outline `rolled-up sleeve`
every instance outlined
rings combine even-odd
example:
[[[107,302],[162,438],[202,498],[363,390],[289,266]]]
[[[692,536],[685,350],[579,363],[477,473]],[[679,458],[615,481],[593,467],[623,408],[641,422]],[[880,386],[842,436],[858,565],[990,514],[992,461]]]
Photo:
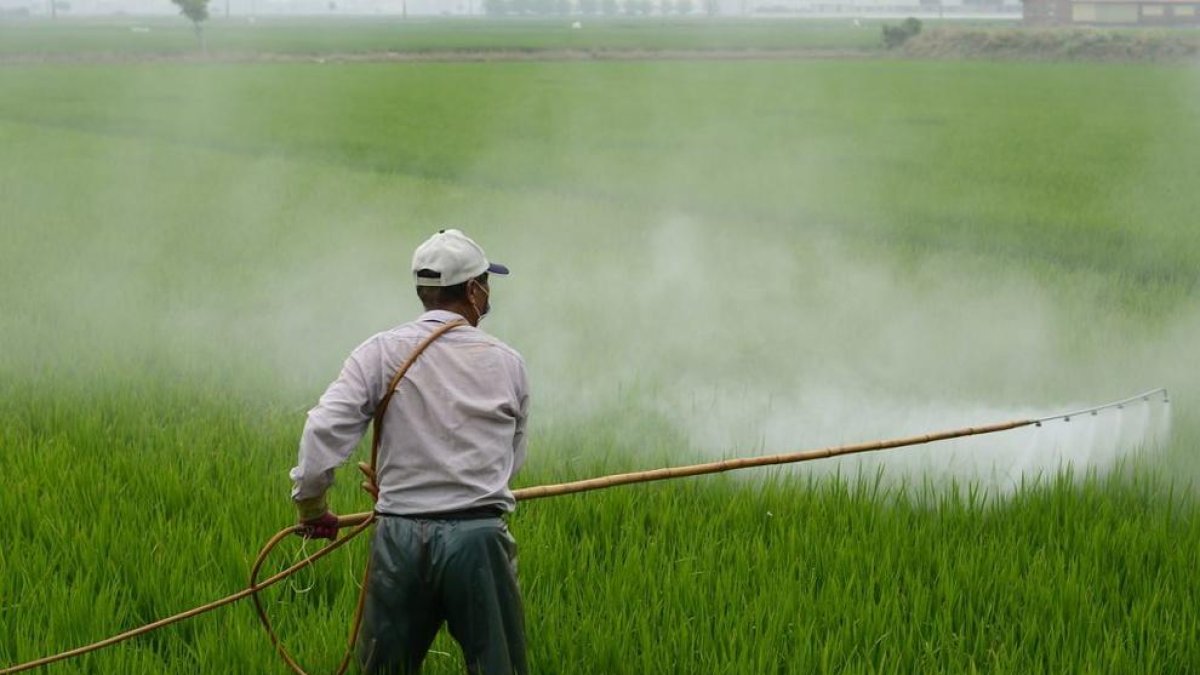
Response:
[[[299,444],[298,463],[288,474],[293,482],[292,499],[297,500],[309,499],[324,494],[333,483],[334,470],[346,461],[365,433],[371,421],[377,401],[375,378],[368,375],[363,365],[378,362],[377,356],[372,360],[371,351],[378,348],[369,341],[357,349],[345,362],[338,378],[328,387],[316,406],[308,412],[307,419]]]

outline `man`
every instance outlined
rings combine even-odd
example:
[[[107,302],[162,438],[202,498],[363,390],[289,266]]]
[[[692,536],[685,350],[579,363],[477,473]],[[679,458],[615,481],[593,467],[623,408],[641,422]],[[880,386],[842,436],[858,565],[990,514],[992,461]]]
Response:
[[[373,336],[354,351],[309,416],[300,442],[298,465],[289,472],[304,537],[334,538],[337,520],[327,507],[325,494],[333,480],[333,470],[345,461],[363,436],[397,370],[423,340],[443,324],[466,320],[432,342],[402,379],[384,413],[376,476],[378,521],[374,535],[358,658],[366,673],[417,672],[443,620],[462,648],[469,673],[503,674],[527,672],[522,605],[515,574],[516,546],[501,516],[513,511],[516,503],[508,484],[525,459],[528,394],[525,367],[520,354],[476,327],[489,310],[489,274],[508,274],[507,267],[489,262],[480,246],[456,229],[442,230],[415,249],[412,266],[418,296],[427,310],[414,321]]]

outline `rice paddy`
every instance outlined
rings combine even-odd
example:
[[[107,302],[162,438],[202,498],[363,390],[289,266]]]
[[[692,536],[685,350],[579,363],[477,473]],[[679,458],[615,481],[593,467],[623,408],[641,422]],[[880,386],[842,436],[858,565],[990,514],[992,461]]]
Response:
[[[897,472],[888,461],[669,482],[522,504],[509,522],[520,546],[532,669],[539,673],[1184,673],[1200,671],[1200,526],[1194,494],[1200,431],[1195,414],[1200,244],[1200,72],[1190,66],[851,60],[450,63],[163,63],[137,59],[121,63],[19,63],[0,68],[0,513],[0,668],[88,642],[238,590],[262,541],[293,520],[287,482],[305,412],[359,341],[418,312],[406,269],[413,246],[437,227],[461,226],[515,273],[493,285],[494,314],[483,325],[524,353],[536,399],[524,486],[725,456],[778,452],[1070,409],[1162,385],[1173,390],[1173,440],[1103,471],[1084,465],[1033,475],[1007,496]],[[247,606],[233,607],[57,667],[54,672],[284,672]],[[314,671],[331,670],[341,655],[366,541],[267,594],[283,635]],[[743,24],[713,24],[701,35],[658,34],[639,23],[643,45],[745,43]],[[421,33],[431,49],[458,48],[459,33],[509,31],[508,24],[432,22]],[[364,511],[370,505],[344,471],[331,499],[340,512]],[[379,50],[362,32],[347,31],[300,50]],[[462,672],[456,645],[441,635],[424,672]]]

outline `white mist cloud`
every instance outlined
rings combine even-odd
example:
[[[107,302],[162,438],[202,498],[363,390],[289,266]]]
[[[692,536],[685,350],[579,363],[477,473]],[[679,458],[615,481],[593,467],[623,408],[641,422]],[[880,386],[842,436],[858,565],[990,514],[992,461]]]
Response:
[[[553,419],[578,418],[626,406],[650,409],[677,429],[691,445],[684,460],[794,451],[1036,417],[1103,403],[1161,385],[1191,388],[1174,366],[1197,352],[1185,337],[1194,334],[1196,312],[1172,319],[1165,330],[1150,331],[1105,313],[1103,302],[1092,298],[1090,311],[1064,307],[1079,297],[1044,286],[1024,272],[973,259],[957,260],[929,256],[907,261],[854,248],[851,241],[827,234],[779,239],[764,232],[721,227],[677,214],[631,238],[626,246],[589,250],[589,267],[542,284],[513,277],[511,289],[499,288],[497,327],[531,361],[541,408]],[[1107,471],[1129,452],[1158,444],[1170,421],[1147,403],[1140,408],[977,439],[809,465],[805,470],[853,472],[884,467],[891,477],[957,478],[1000,491],[1067,465],[1079,470]],[[514,270],[537,269],[538,250],[514,259]]]
[[[497,135],[510,117],[523,124],[478,152],[478,169],[459,185],[281,156],[258,157],[185,142],[198,119],[237,124],[228,92],[188,70],[203,86],[189,94],[179,129],[158,131],[176,140],[88,137],[72,166],[80,208],[66,212],[79,239],[57,233],[54,245],[55,266],[25,265],[19,278],[32,290],[19,303],[35,337],[71,335],[62,347],[135,354],[149,349],[179,362],[215,360],[222,366],[250,364],[280,385],[280,397],[313,401],[353,347],[373,332],[410,319],[419,311],[408,280],[411,249],[438,227],[461,226],[515,274],[494,284],[495,315],[484,325],[524,353],[532,372],[537,426],[651,414],[687,441],[679,461],[737,454],[785,452],[1045,414],[1106,401],[1157,386],[1169,386],[1181,402],[1196,398],[1189,365],[1200,360],[1200,306],[1188,299],[1151,324],[1113,305],[1096,273],[1064,270],[1053,278],[981,253],[896,250],[868,230],[850,233],[800,217],[781,222],[776,207],[759,219],[710,212],[684,188],[708,184],[712,150],[738,138],[721,132],[740,122],[696,109],[690,133],[664,110],[645,109],[646,123],[663,132],[661,170],[692,178],[663,188],[671,198],[632,201],[551,187],[486,183],[507,165],[506,152],[528,152],[565,171],[579,164],[598,174],[621,166],[589,168],[588,154],[606,142],[641,142],[634,129],[601,134],[602,113],[546,103],[546,113],[578,127],[578,138],[541,139],[525,108],[495,111]],[[1047,429],[805,468],[816,472],[882,465],[890,472],[977,478],[999,488],[1067,461],[1101,469],[1163,425],[1133,420],[1132,413],[1059,437]],[[851,179],[835,159],[843,144],[822,153],[821,124],[808,120],[813,152],[795,160],[805,169],[784,177],[834,183]],[[785,180],[733,166],[715,168],[748,195],[790,190]],[[157,95],[154,77],[127,82],[129,99]],[[769,100],[775,83],[765,83],[737,101],[749,107]],[[761,150],[777,171],[792,159],[765,139]],[[915,138],[867,138],[900,155]],[[72,218],[88,210],[98,217],[82,228]],[[248,374],[234,369],[230,386]]]

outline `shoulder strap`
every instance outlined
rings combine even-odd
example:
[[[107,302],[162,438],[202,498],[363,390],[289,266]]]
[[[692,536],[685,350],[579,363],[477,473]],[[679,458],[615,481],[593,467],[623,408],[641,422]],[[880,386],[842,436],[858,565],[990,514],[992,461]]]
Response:
[[[376,482],[376,472],[379,449],[381,444],[383,420],[387,409],[400,382],[416,360],[429,345],[446,333],[455,328],[469,324],[463,319],[457,319],[440,326],[418,344],[393,376],[386,391],[375,412],[373,419],[373,434],[370,464],[360,463],[359,467],[366,477],[362,487],[376,498],[378,497],[378,486]]]

